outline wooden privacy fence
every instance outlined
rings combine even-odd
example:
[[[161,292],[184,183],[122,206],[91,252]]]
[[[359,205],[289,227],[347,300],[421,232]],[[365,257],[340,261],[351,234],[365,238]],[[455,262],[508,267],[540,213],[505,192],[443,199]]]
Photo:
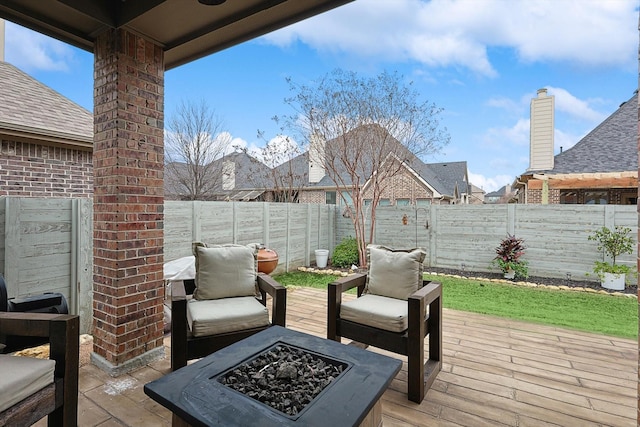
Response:
[[[168,201],[165,204],[165,225],[164,246],[165,262],[192,254],[192,242],[201,241],[210,244],[221,244],[234,243],[238,244],[261,243],[279,253],[277,273],[315,262],[314,249],[332,249],[335,245],[335,205],[236,202]]]
[[[80,314],[80,328],[83,333],[89,331],[92,319],[93,236],[92,223],[92,199],[70,199],[52,198],[48,199],[0,197],[0,272],[5,278],[9,297],[27,296],[47,292],[61,292],[67,300],[70,314]]]
[[[461,269],[468,271],[488,271],[496,245],[509,233],[524,238],[530,274],[534,276],[597,280],[594,276],[585,276],[592,270],[593,262],[602,258],[594,242],[586,240],[588,235],[603,225],[611,228],[617,225],[631,227],[633,236],[637,236],[638,215],[635,206],[545,205],[436,205],[428,207],[378,207],[374,242],[395,247],[426,246],[428,253],[425,266]],[[6,279],[10,298],[48,292],[61,292],[67,298],[71,312],[81,314],[81,332],[89,332],[91,324],[93,276],[92,199],[47,199],[0,197],[0,272]],[[330,205],[231,202],[189,202],[167,201],[165,205],[165,232],[164,257],[166,262],[191,254],[192,241],[201,241],[211,244],[237,243],[241,244],[260,243],[279,252],[279,263],[276,273],[315,263],[314,249],[333,249],[343,238],[354,235],[350,220],[338,206]],[[632,266],[636,266],[637,252],[623,256],[618,261]]]
[[[376,211],[375,243],[396,247],[409,247],[422,246],[427,248],[426,266],[472,271],[491,271],[490,264],[495,255],[495,249],[508,232],[524,239],[527,249],[523,258],[529,262],[529,274],[533,276],[565,278],[598,281],[597,277],[587,274],[592,271],[594,261],[603,259],[594,242],[587,239],[588,235],[602,226],[612,228],[617,225],[629,227],[636,243],[638,234],[638,219],[637,206],[606,205],[537,205],[500,204],[496,205],[434,205],[426,208],[398,207],[380,207]],[[350,219],[338,215],[337,220],[337,244],[345,237],[353,234],[350,228]],[[621,256],[617,261],[635,268],[637,256],[637,244],[633,254]]]

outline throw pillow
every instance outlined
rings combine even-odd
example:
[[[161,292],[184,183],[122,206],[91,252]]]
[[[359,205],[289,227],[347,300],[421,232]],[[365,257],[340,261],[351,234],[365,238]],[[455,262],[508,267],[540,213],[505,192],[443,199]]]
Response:
[[[367,280],[365,288],[366,293],[399,299],[407,300],[409,296],[420,288],[423,280],[423,262],[427,252],[424,248],[404,249],[393,249],[378,245],[368,245],[366,253],[368,267]]]
[[[232,244],[207,246],[203,243],[193,243],[193,251],[195,258],[196,275],[195,279],[196,287],[194,298],[201,300],[206,300],[232,297],[257,296],[256,282],[257,268],[257,252],[254,247]]]

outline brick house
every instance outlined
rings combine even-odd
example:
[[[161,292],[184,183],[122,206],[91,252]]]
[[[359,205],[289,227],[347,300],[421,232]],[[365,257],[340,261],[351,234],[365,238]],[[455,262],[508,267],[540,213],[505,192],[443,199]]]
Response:
[[[93,193],[93,167],[92,163],[93,137],[93,114],[8,63],[0,61],[0,196],[41,197],[91,197]]]
[[[517,191],[516,198],[518,203],[541,204],[637,204],[638,184],[638,154],[637,143],[638,121],[638,103],[637,92],[627,101],[621,104],[619,108],[571,148],[553,156],[553,96],[547,96],[546,89],[541,89],[531,103],[531,144],[530,167],[526,172],[517,177],[513,185]]]
[[[426,164],[411,153],[405,153],[400,172],[393,175],[391,184],[381,194],[380,206],[445,204],[469,204],[471,190],[466,161]],[[289,170],[297,177],[298,199],[302,203],[341,204],[341,197],[337,194],[338,185],[328,174],[319,155],[309,153],[323,153],[333,144],[338,144],[338,138],[325,142],[313,139],[309,150],[277,168]],[[376,134],[381,128],[372,125],[359,128],[351,132],[359,132],[371,145],[375,143]],[[370,180],[362,186],[365,203],[371,201],[371,191],[368,187]],[[341,172],[340,181],[347,185],[351,185],[350,176],[345,172]],[[350,194],[345,194],[346,201],[350,200]]]

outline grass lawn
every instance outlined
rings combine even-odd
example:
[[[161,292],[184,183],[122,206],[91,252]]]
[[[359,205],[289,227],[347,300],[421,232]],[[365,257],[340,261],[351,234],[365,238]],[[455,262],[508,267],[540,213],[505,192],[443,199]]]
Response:
[[[586,292],[542,289],[440,276],[424,276],[429,280],[440,281],[443,286],[443,307],[459,310],[493,315],[532,322],[569,328],[608,335],[636,339],[638,335],[638,301],[634,298],[596,294]],[[327,289],[327,284],[335,280],[335,276],[331,276],[296,271],[274,276],[277,281],[285,286],[306,286],[323,289]]]

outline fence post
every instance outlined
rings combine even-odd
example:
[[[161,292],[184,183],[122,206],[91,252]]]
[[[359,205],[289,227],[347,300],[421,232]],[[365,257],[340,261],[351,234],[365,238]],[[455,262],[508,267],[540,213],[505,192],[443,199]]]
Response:
[[[19,277],[21,244],[20,237],[20,210],[21,198],[16,198],[6,197],[5,224],[5,248],[4,277],[7,285],[8,295],[9,298],[20,295],[20,286]]]
[[[263,205],[263,242],[262,242],[266,247],[270,247],[270,220],[269,222],[270,214],[270,203],[266,201]]]
[[[508,204],[507,207],[507,219],[506,223],[507,227],[507,233],[511,235],[515,235],[515,219],[516,215],[515,214],[516,204]]]
[[[306,233],[305,240],[305,265],[308,266],[310,265],[311,238],[311,233],[312,219],[311,221],[312,213],[312,205],[307,203]]]
[[[201,213],[202,201],[191,201],[192,213],[192,242],[198,242],[202,241],[201,226]]]
[[[437,205],[431,204],[429,210],[429,223],[427,229],[428,242],[429,252],[429,262],[428,266],[431,267],[436,266],[437,236],[438,238],[437,226],[438,228],[437,219]]]

